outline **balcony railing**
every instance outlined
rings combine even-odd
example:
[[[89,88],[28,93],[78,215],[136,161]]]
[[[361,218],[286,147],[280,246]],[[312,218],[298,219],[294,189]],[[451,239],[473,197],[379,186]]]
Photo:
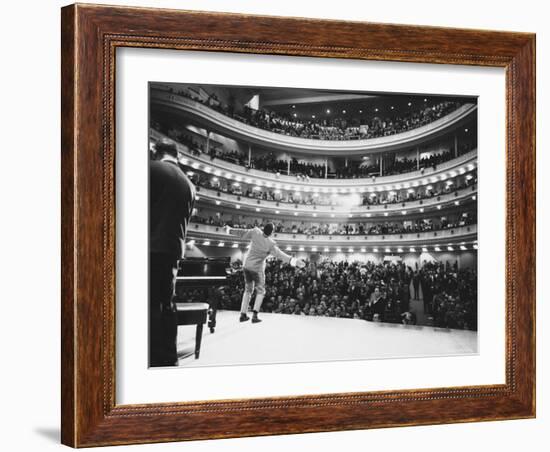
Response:
[[[154,129],[150,129],[150,136],[155,140],[171,140],[186,157],[181,162],[199,170],[238,181],[244,181],[262,186],[298,190],[304,190],[342,188],[350,188],[360,186],[366,186],[375,190],[390,190],[428,184],[453,177],[461,173],[474,170],[477,166],[477,149],[468,152],[456,158],[437,165],[435,169],[431,168],[394,175],[371,178],[341,179],[323,179],[313,178],[308,181],[298,180],[296,176],[280,175],[254,169],[247,169],[242,166],[217,158],[211,158],[205,154],[195,155],[190,153],[187,147],[176,142]]]
[[[320,246],[339,246],[343,248],[362,246],[374,247],[419,246],[425,245],[433,246],[438,245],[444,248],[450,245],[460,247],[461,243],[473,243],[477,238],[477,225],[472,225],[434,231],[416,232],[410,233],[377,235],[315,235],[284,233],[274,233],[273,236],[280,247],[287,245]],[[247,244],[238,237],[225,233],[225,228],[197,223],[190,223],[188,230],[187,238],[199,240],[199,244],[204,244],[204,241],[210,241],[211,246],[216,246],[221,243],[229,245],[230,243]]]
[[[240,209],[256,213],[269,211],[270,216],[281,215],[292,216],[296,213],[301,216],[306,215],[313,217],[330,217],[331,215],[360,217],[367,216],[400,215],[424,208],[432,208],[439,205],[443,207],[460,205],[470,200],[473,196],[477,196],[477,185],[472,186],[446,194],[417,200],[379,205],[363,205],[352,207],[341,205],[330,206],[324,205],[296,204],[285,202],[268,201],[231,194],[201,187],[197,192],[200,204],[205,204],[209,207],[220,208]]]
[[[319,140],[289,136],[253,127],[216,111],[201,103],[162,89],[151,89],[151,102],[153,106],[168,109],[176,109],[195,119],[211,130],[215,130],[227,135],[259,145],[288,151],[321,155],[348,155],[374,153],[400,149],[413,146],[442,135],[468,121],[478,108],[475,104],[467,103],[451,113],[428,124],[402,133],[376,138],[357,140]]]

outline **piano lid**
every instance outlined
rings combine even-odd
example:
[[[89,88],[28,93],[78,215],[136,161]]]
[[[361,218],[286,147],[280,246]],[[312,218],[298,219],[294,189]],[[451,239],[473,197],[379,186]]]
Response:
[[[230,266],[230,257],[214,258],[195,258],[192,257],[183,259],[179,262],[179,266],[177,278],[179,280],[193,280],[197,281],[204,280],[208,280],[212,281],[219,280],[224,280],[227,278],[228,270]]]

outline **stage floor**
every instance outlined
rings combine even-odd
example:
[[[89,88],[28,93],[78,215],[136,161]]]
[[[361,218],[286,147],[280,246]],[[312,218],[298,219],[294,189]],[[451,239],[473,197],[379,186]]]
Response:
[[[179,365],[187,367],[233,365],[374,359],[460,355],[477,354],[477,332],[458,330],[451,330],[429,327],[367,322],[363,320],[301,316],[285,314],[260,313],[261,323],[239,322],[239,311],[218,311],[216,332],[212,334],[205,324],[204,327],[200,358],[195,360],[193,353],[194,349],[195,326],[180,326],[178,330],[178,343]]]

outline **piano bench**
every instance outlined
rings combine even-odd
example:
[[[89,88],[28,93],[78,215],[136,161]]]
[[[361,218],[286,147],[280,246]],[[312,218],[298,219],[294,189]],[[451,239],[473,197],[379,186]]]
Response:
[[[209,306],[207,303],[176,303],[178,325],[197,325],[195,341],[195,359],[199,359],[202,336],[203,324],[206,323]]]

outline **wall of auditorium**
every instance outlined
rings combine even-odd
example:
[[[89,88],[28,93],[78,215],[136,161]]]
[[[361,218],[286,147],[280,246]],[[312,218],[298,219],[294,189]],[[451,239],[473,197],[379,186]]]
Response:
[[[213,143],[216,148],[222,147],[224,151],[237,151],[243,153],[244,155],[248,155],[248,145],[235,140],[231,138],[226,137],[213,132],[211,135],[211,139]]]
[[[217,148],[222,147],[224,151],[228,152],[237,151],[247,155],[248,151],[248,147],[245,143],[241,143],[233,139],[212,132],[210,139],[210,146]],[[206,141],[206,133],[205,129],[191,125],[186,125],[186,136],[199,142],[204,148]]]
[[[252,98],[252,94],[248,95],[243,94],[236,96],[234,91],[226,88],[222,86],[212,85],[199,85],[207,92],[212,95],[213,94],[217,96],[222,103],[231,105],[232,104],[236,106],[236,110],[241,110],[246,103]]]
[[[456,261],[459,269],[472,268],[477,268],[477,252],[469,250],[468,251],[450,252],[434,252],[429,254],[434,257],[433,258],[439,262],[447,263],[452,264]]]
[[[416,253],[403,254],[401,256],[406,265],[410,266],[414,269],[418,265],[419,267],[426,262],[434,261],[452,265],[456,262],[459,268],[471,268],[476,267],[477,261],[473,256],[473,252],[468,251],[462,252],[431,252],[418,254]]]

